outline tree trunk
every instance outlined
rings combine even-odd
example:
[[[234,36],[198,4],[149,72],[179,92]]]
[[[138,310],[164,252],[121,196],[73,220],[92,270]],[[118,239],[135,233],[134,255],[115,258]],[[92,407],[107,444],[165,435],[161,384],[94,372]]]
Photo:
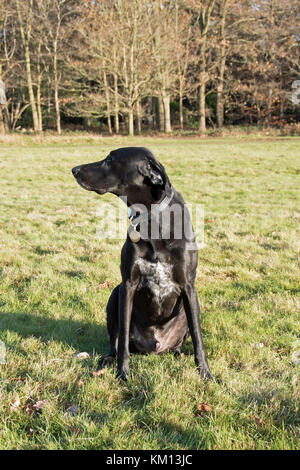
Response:
[[[40,61],[41,43],[40,40],[38,45],[37,64],[37,93],[36,91],[37,97],[37,104],[38,124],[38,131],[41,132],[43,127],[42,123],[42,119],[41,98],[41,83],[42,77],[41,72]]]
[[[159,128],[160,132],[164,132],[164,107],[163,102],[161,96],[159,96],[158,99],[158,112]]]
[[[36,94],[37,98],[36,104],[37,106],[38,124],[38,131],[41,132],[42,132],[43,127],[42,122],[42,118],[41,99],[41,76],[39,72],[38,71],[37,84],[37,90]]]
[[[201,45],[200,54],[200,72],[199,99],[199,133],[202,134],[206,133],[206,106],[205,99],[206,89],[205,72],[206,68],[205,49],[205,41],[203,38],[203,41]]]
[[[152,114],[153,120],[152,125],[152,129],[159,129],[159,119],[158,102],[158,98],[155,96],[153,96],[151,102],[152,100]],[[149,123],[150,125],[150,122]]]
[[[26,67],[27,85],[29,96],[31,106],[33,123],[34,130],[35,132],[39,132],[39,121],[38,117],[36,103],[33,88],[31,69],[30,55],[29,48],[26,44],[25,49],[25,61]]]
[[[183,130],[183,99],[181,86],[180,85],[179,92],[179,113],[180,129]]]
[[[114,107],[115,105],[114,114],[114,129],[116,134],[119,134],[119,111],[118,92],[118,78],[117,74],[114,74]]]
[[[107,114],[107,119],[108,131],[111,136],[113,132],[112,131],[111,116],[110,109],[108,109]]]
[[[5,133],[4,117],[3,116],[2,107],[0,104],[0,135],[4,135]]]
[[[279,116],[280,120],[280,126],[284,125],[283,124],[284,112],[284,103],[283,88],[282,71],[282,66],[280,66],[280,112]]]
[[[128,112],[128,134],[129,136],[133,136],[134,134],[134,124],[133,111],[132,107],[131,107]]]
[[[56,126],[57,132],[60,136],[61,134],[61,123],[60,106],[58,92],[58,85],[59,84],[55,83],[55,89],[54,96],[55,102],[56,120]]]
[[[225,57],[225,50],[223,53],[223,57],[221,61],[219,72],[218,82],[217,89],[217,101],[216,105],[217,121],[217,126],[218,128],[222,128],[224,124],[224,100],[223,96],[224,84],[225,62],[226,58]]]
[[[206,119],[205,100],[205,92],[206,88],[204,80],[200,85],[199,90],[199,130],[200,134],[202,134],[206,133]]]
[[[221,45],[218,70],[219,72],[217,88],[217,102],[216,106],[217,122],[217,127],[222,128],[224,124],[224,100],[223,96],[224,84],[224,79],[226,59],[225,46],[225,26],[226,22],[227,8],[228,0],[224,0],[221,9],[221,35],[220,39],[221,41]]]
[[[56,126],[57,132],[60,136],[61,134],[61,122],[60,107],[59,96],[59,92],[58,87],[59,89],[59,83],[57,65],[57,42],[55,39],[54,44],[54,52],[53,63],[54,83],[54,99],[55,103],[56,121]]]
[[[272,102],[273,90],[271,86],[269,89],[268,96],[267,107],[267,111],[266,122],[268,127],[272,126],[271,125],[272,117]]]
[[[33,88],[31,68],[30,52],[29,43],[31,35],[31,24],[33,4],[33,0],[30,0],[29,11],[28,27],[27,34],[26,38],[25,33],[23,26],[21,13],[20,8],[19,1],[16,1],[17,13],[18,14],[19,26],[22,42],[24,49],[25,65],[26,69],[27,85],[31,107],[32,113],[34,131],[37,132],[39,131],[39,123],[37,111],[35,98]]]
[[[43,128],[42,122],[42,118],[41,99],[41,88],[40,77],[38,77],[37,92],[37,105],[38,123],[38,131],[41,132],[42,132]]]
[[[172,130],[171,125],[170,106],[170,95],[164,94],[163,97],[164,115],[164,130],[166,133],[170,133]]]
[[[153,112],[153,108],[155,109],[153,105],[154,104],[153,99],[153,97],[149,96],[148,96],[146,100],[145,107],[145,115],[147,122],[147,124],[148,128],[152,128],[153,130],[154,125]]]
[[[217,88],[217,101],[216,105],[217,121],[217,126],[218,128],[222,128],[224,124],[224,112],[223,93],[223,87],[220,83]]]
[[[89,130],[91,125],[91,121],[90,117],[84,117],[83,122],[84,130],[87,131]]]
[[[111,135],[112,133],[111,117],[110,100],[109,91],[107,81],[106,73],[104,71],[103,74],[103,78],[105,90],[106,99],[107,111],[107,121],[109,134]]]
[[[206,118],[205,105],[206,83],[206,48],[207,34],[209,29],[210,23],[210,19],[213,8],[215,4],[215,0],[208,0],[205,6],[203,5],[202,11],[199,17],[199,25],[201,33],[200,58],[200,64],[199,87],[199,131],[201,134],[206,132]]]
[[[257,124],[259,128],[261,125],[261,110],[259,102],[257,105]]]
[[[6,132],[5,120],[4,116],[5,111],[4,109],[6,101],[6,95],[4,98],[3,104],[0,103],[0,135],[4,135]],[[4,83],[1,79],[2,77],[2,66],[0,62],[0,80]],[[4,90],[5,88],[5,83],[4,85]],[[5,92],[4,94],[5,95]]]
[[[51,84],[50,79],[48,76],[47,85],[47,117],[49,120],[51,113]]]
[[[140,135],[141,133],[141,104],[139,100],[138,100],[136,104],[137,118],[137,134]]]

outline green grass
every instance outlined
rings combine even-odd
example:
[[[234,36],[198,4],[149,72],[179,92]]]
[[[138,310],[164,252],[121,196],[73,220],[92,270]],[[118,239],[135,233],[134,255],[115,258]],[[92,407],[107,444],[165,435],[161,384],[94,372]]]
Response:
[[[0,365],[0,449],[299,449],[299,398],[299,364],[293,359],[300,348],[299,335],[300,289],[299,281],[300,163],[300,138],[281,139],[146,139],[108,138],[89,143],[60,142],[41,144],[25,140],[14,145],[0,144],[1,199],[0,254],[0,337],[7,347],[6,364]],[[205,248],[200,250],[196,285],[200,301],[204,339],[211,369],[219,383],[203,383],[195,372],[191,340],[187,341],[182,356],[165,355],[132,356],[129,383],[119,385],[115,378],[115,370],[110,370],[100,377],[93,377],[99,355],[109,349],[105,323],[105,307],[112,288],[120,281],[119,266],[121,241],[99,240],[96,235],[98,220],[95,211],[103,201],[117,203],[113,195],[100,196],[85,191],[76,184],[70,172],[74,165],[102,159],[111,149],[127,145],[146,145],[165,166],[172,182],[188,203],[203,203],[205,208]],[[30,413],[30,406],[39,400],[48,400],[41,413]],[[74,353],[88,350],[91,358],[81,361],[73,357]],[[197,407],[203,402],[212,409],[201,416]],[[74,416],[64,414],[71,405],[78,405],[78,413]]]

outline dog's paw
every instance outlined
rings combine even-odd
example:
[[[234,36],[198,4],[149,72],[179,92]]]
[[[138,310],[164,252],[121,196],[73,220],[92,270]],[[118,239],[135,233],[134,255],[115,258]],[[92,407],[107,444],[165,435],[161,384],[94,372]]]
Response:
[[[203,380],[208,380],[215,381],[214,377],[210,371],[209,369],[200,369],[199,367],[198,371],[199,370],[200,375]]]
[[[177,357],[181,355],[181,348],[178,348],[172,351],[175,357]]]
[[[98,369],[100,370],[104,368],[111,367],[113,366],[115,360],[113,356],[104,356],[100,358],[98,365]]]
[[[116,377],[118,381],[122,383],[123,382],[127,382],[127,380],[126,373],[123,371],[118,371]]]

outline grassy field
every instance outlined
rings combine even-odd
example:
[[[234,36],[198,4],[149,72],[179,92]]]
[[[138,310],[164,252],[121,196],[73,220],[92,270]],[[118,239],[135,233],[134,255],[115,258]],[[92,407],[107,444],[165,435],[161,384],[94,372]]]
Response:
[[[0,147],[1,202],[0,231],[0,339],[6,344],[6,363],[0,366],[0,449],[299,449],[300,426],[300,338],[299,334],[300,288],[299,282],[300,214],[300,138],[272,139],[149,139],[107,138],[91,142],[56,141],[40,144],[25,140],[15,144],[3,143]],[[196,284],[200,301],[204,339],[211,369],[219,383],[203,383],[195,372],[191,340],[187,341],[182,356],[165,355],[132,356],[129,383],[119,385],[115,378],[115,369],[100,376],[93,376],[99,355],[109,349],[105,323],[105,306],[112,289],[120,280],[119,265],[121,241],[99,240],[95,233],[99,222],[95,211],[103,201],[117,203],[113,195],[100,196],[85,191],[76,184],[69,170],[75,165],[101,159],[112,149],[128,145],[148,146],[165,166],[173,184],[189,203],[202,203],[205,208],[205,247],[199,251],[199,265]],[[75,353],[87,351],[91,356],[84,360],[73,357]]]

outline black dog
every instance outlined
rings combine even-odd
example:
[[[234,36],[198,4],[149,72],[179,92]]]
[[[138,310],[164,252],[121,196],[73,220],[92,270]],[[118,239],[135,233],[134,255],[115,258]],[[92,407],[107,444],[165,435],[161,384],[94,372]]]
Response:
[[[122,282],[113,290],[107,305],[107,325],[110,338],[110,351],[108,356],[102,357],[99,364],[100,368],[110,365],[117,354],[117,377],[125,380],[129,369],[129,360],[130,352],[152,352],[161,353],[168,350],[178,354],[183,343],[190,332],[194,346],[195,362],[202,378],[212,378],[208,365],[204,348],[200,326],[199,307],[196,290],[194,284],[198,259],[197,248],[188,249],[194,237],[188,238],[181,230],[182,236],[175,236],[176,227],[182,228],[184,223],[184,214],[188,216],[188,222],[192,226],[181,195],[174,190],[163,167],[148,149],[140,147],[129,147],[113,151],[102,161],[74,167],[72,171],[78,183],[85,189],[101,194],[108,192],[127,198],[127,205],[133,208],[128,235],[121,254],[121,268]],[[156,226],[158,235],[154,237],[144,232],[142,225],[143,220]],[[175,213],[169,210],[171,204],[182,210],[176,220]]]

